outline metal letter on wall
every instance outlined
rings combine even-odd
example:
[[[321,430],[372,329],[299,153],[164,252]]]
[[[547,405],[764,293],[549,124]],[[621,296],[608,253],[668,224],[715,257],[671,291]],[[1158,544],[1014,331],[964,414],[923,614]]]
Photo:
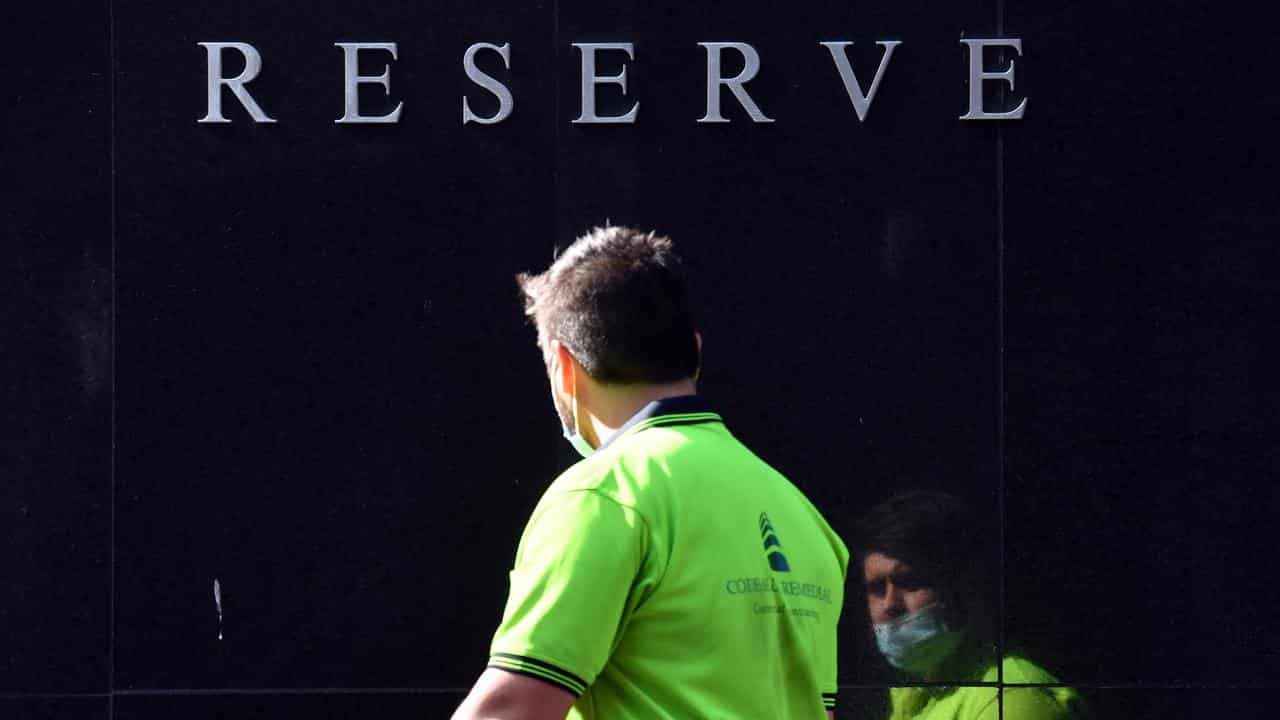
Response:
[[[963,120],[991,120],[1022,119],[1027,103],[1027,97],[1012,111],[995,113],[986,112],[983,103],[983,82],[990,80],[1001,80],[1007,83],[1010,90],[1014,90],[1014,63],[1011,58],[1007,69],[996,72],[988,72],[984,70],[985,51],[986,47],[1012,47],[1020,56],[1022,52],[1021,38],[1008,38],[1006,39],[962,39],[960,42],[968,47],[969,57],[969,110],[959,118]]]
[[[618,75],[606,76],[596,75],[596,52],[600,50],[624,50],[631,61],[635,59],[633,43],[572,43],[581,51],[581,115],[571,123],[580,124],[617,123],[635,123],[638,112],[639,102],[634,103],[630,110],[622,115],[601,116],[596,113],[595,86],[601,84],[616,84],[620,86],[625,97],[627,87],[625,63]]]
[[[473,121],[485,125],[500,123],[512,114],[514,103],[513,98],[509,88],[496,79],[480,70],[475,63],[475,56],[478,51],[484,49],[496,51],[501,57],[506,68],[510,70],[510,44],[507,43],[499,47],[488,43],[476,43],[467,48],[464,55],[463,64],[465,72],[468,78],[497,97],[499,104],[499,109],[494,115],[486,118],[474,114],[469,107],[467,96],[463,96],[463,125]]]
[[[720,102],[721,86],[727,86],[755,123],[775,122],[763,114],[743,86],[755,77],[760,68],[759,54],[750,44],[731,42],[727,43],[701,42],[697,44],[707,49],[706,114],[696,122],[703,123],[717,123],[730,122],[721,115]],[[744,57],[744,68],[736,77],[726,79],[721,76],[721,51],[727,48],[738,51]]]
[[[334,122],[339,124],[372,123],[398,123],[403,106],[403,102],[398,103],[395,109],[386,115],[376,116],[365,116],[360,114],[358,91],[359,85],[365,83],[379,83],[390,96],[390,68],[388,64],[380,76],[359,76],[359,51],[363,49],[377,49],[390,51],[393,60],[398,59],[396,43],[335,43],[335,46],[342,48],[344,53],[344,115]]]
[[[236,42],[199,42],[207,51],[207,114],[197,123],[227,123],[232,122],[222,115],[222,86],[227,86],[254,120],[259,123],[273,123],[277,121],[267,116],[244,86],[258,75],[262,66],[260,54],[251,44]],[[222,51],[227,48],[238,50],[245,59],[245,67],[239,76],[232,78],[222,78]]]
[[[860,123],[865,120],[875,95],[894,50],[902,41],[877,41],[876,43],[885,49],[868,91],[864,94],[852,69],[846,53],[846,48],[854,43],[843,41],[819,42],[830,51]]]

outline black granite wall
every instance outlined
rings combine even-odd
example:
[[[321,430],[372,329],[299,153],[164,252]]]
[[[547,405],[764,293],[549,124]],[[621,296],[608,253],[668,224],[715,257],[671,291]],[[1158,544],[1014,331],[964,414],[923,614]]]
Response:
[[[1277,670],[1274,547],[1277,533],[1275,347],[1277,331],[1276,80],[1266,10],[1179,1],[1145,8],[1048,0],[878,3],[435,3],[65,3],[23,5],[5,52],[3,347],[0,645],[0,717],[446,717],[483,666],[520,528],[544,485],[569,462],[511,275],[545,266],[557,245],[606,220],[655,228],[674,237],[690,263],[706,354],[702,388],[738,435],[803,488],[841,530],[871,504],[905,487],[950,489],[976,505],[1001,584],[991,593],[1007,639],[1084,693],[1100,717],[1259,717]],[[966,122],[968,57],[961,38],[1021,37],[1016,90],[987,92],[997,110],[1029,97],[1023,120]],[[226,92],[227,124],[205,124],[205,41],[251,42],[264,58],[251,92],[275,123],[256,124]],[[756,123],[724,92],[725,124],[704,124],[705,40],[750,42],[763,64],[748,90],[772,123]],[[397,125],[342,125],[342,42],[398,42],[389,99],[375,86],[360,92],[368,115],[405,105]],[[579,125],[578,42],[634,42],[627,89],[600,86],[601,113],[641,104],[635,125]],[[868,643],[864,610],[851,603],[844,619],[841,717],[878,717],[890,676]],[[512,88],[515,112],[499,125],[461,124],[461,96],[482,116],[497,104],[463,75],[462,54],[473,42],[511,43],[511,69],[482,54],[481,66]],[[875,40],[900,40],[867,120],[858,122],[823,40],[854,41],[848,55],[865,88],[881,55]],[[362,71],[375,76],[391,56],[371,52]],[[602,56],[601,75],[622,67],[615,54]]]

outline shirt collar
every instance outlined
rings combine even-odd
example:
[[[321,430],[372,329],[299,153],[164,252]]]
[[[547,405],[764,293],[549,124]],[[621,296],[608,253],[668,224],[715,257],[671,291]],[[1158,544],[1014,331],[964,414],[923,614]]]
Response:
[[[706,422],[722,422],[721,418],[700,395],[685,395],[654,400],[642,408],[603,442],[596,451],[602,450],[626,435],[636,430],[654,426],[701,423]]]

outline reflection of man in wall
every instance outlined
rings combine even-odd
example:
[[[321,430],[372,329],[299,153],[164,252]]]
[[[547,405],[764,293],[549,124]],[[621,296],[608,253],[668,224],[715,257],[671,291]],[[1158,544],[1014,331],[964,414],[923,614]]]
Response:
[[[623,228],[603,228],[580,238],[542,274],[518,278],[537,331],[553,398],[567,440],[585,457],[553,482],[532,514],[517,552],[506,609],[492,644],[489,666],[455,715],[456,720],[603,718],[607,720],[782,719],[829,717],[836,690],[836,628],[842,601],[848,552],[821,516],[793,485],[740,444],[695,390],[701,349],[670,240]]]
[[[994,595],[988,555],[993,541],[982,533],[962,501],[944,493],[910,493],[897,496],[872,509],[860,523],[857,549],[861,559],[870,618],[878,646],[885,659],[914,682],[959,683],[1057,683],[1055,677],[1019,654],[1006,654],[1003,663],[997,663],[991,599]],[[1002,715],[995,687],[895,687],[891,690],[892,720],[1055,720],[1079,717],[1077,693],[1067,688],[1004,688]]]

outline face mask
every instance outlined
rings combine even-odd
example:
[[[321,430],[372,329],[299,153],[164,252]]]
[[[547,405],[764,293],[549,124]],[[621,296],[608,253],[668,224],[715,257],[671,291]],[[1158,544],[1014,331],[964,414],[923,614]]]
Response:
[[[584,458],[589,457],[595,450],[578,431],[576,391],[576,372],[571,393],[571,402],[573,421],[575,426],[572,432],[563,418],[561,418],[562,432],[563,436],[576,451]]]
[[[567,425],[564,425],[562,420],[562,432],[564,437],[575,450],[584,458],[588,457],[594,452],[594,448],[590,445],[586,439],[575,431],[571,432]]]
[[[964,639],[964,630],[956,628],[945,617],[945,606],[936,603],[886,623],[872,625],[879,650],[891,665],[906,672],[918,674],[927,672],[951,656]]]

